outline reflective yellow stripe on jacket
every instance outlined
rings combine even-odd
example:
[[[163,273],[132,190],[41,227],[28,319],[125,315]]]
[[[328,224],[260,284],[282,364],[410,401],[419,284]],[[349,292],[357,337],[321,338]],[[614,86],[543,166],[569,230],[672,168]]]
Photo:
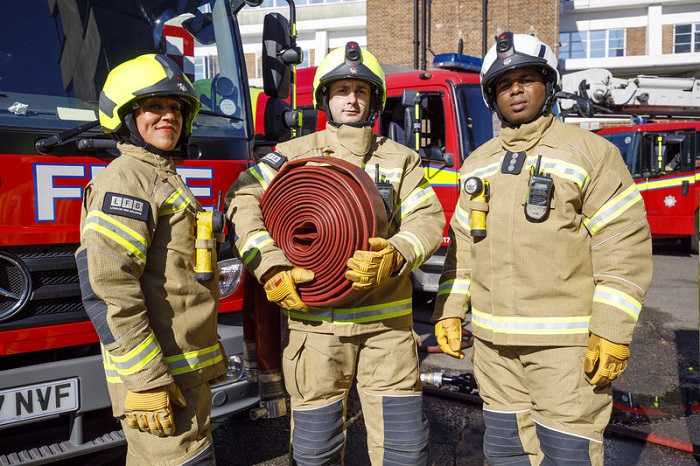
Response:
[[[461,294],[466,295],[469,299],[471,296],[470,287],[471,281],[468,279],[451,279],[440,282],[437,295]]]
[[[219,344],[217,344],[197,351],[193,351],[168,357],[165,358],[171,375],[177,375],[195,371],[199,369],[213,365],[223,360],[223,355]],[[126,374],[120,365],[115,361],[115,357],[109,354],[103,347],[102,350],[104,368],[107,381],[111,383],[123,383],[120,374]]]
[[[403,169],[399,168],[395,168],[391,169],[387,168],[379,167],[379,177],[389,182],[399,184],[403,176]],[[363,163],[363,168],[373,181],[376,179],[377,170],[376,165],[367,165]]]
[[[261,231],[251,236],[241,249],[242,251],[242,260],[246,266],[259,252],[264,246],[273,243],[274,241],[270,234],[266,231]],[[235,235],[235,241],[238,242],[238,237]]]
[[[148,246],[147,240],[141,235],[117,220],[99,211],[91,211],[86,217],[82,232],[84,235],[86,231],[91,230],[101,234],[111,239],[133,254],[145,264],[146,262],[146,253]]]
[[[595,235],[596,232],[605,225],[618,217],[636,203],[642,201],[642,197],[635,184],[631,185],[624,191],[606,203],[589,219],[584,219],[584,224],[589,231],[591,235]]]
[[[466,211],[458,204],[454,214],[457,221],[467,234],[471,235],[471,225],[470,214]]]
[[[405,240],[411,244],[414,250],[416,257],[414,262],[411,266],[411,271],[423,264],[425,260],[425,249],[422,242],[420,240],[416,235],[410,232],[405,231],[401,231],[392,237],[394,238],[401,238]]]
[[[415,189],[404,199],[399,207],[399,218],[403,220],[406,215],[422,204],[424,204],[426,200],[436,197],[436,195],[429,182],[426,182]]]
[[[264,192],[272,180],[274,178],[275,174],[266,163],[258,163],[249,169],[248,171],[261,185]]]
[[[612,306],[628,314],[636,321],[637,321],[642,308],[642,304],[631,296],[619,290],[609,287],[601,285],[597,285],[595,289],[593,301]]]
[[[121,356],[107,354],[112,366],[119,375],[129,375],[135,373],[140,370],[161,352],[161,348],[152,331],[146,339],[133,349],[127,353]]]
[[[575,183],[582,191],[589,180],[589,175],[583,168],[575,164],[569,163],[561,160],[542,157],[541,161],[540,170],[546,174],[555,175],[561,178],[566,179],[574,183]],[[537,160],[538,157],[529,157],[524,167],[527,169],[536,166]]]
[[[479,311],[472,307],[472,324],[490,331],[496,334],[527,335],[549,335],[572,334],[587,334],[590,318],[590,316],[546,317],[518,317],[512,316],[502,317]]]
[[[189,198],[184,194],[182,189],[177,189],[163,204],[160,208],[159,212],[159,216],[169,215],[182,210],[185,209],[190,202]]]
[[[411,314],[412,310],[412,298],[392,302],[353,308],[321,308],[309,307],[308,312],[299,312],[282,309],[283,314],[295,319],[307,321],[317,321],[343,323],[361,323],[377,321]]]

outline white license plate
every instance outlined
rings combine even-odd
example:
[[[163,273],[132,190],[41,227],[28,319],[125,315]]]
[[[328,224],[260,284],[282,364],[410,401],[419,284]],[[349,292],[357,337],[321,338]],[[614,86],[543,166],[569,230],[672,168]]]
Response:
[[[0,425],[18,422],[77,410],[79,406],[79,398],[78,379],[74,378],[46,383],[9,389],[0,390]]]

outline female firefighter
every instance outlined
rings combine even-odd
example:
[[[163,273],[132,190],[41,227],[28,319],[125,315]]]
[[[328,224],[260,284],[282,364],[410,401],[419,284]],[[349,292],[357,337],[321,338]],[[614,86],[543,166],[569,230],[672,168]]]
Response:
[[[595,134],[556,120],[550,111],[560,83],[556,57],[549,47],[531,35],[502,33],[485,57],[481,70],[483,99],[502,121],[500,134],[469,155],[460,172],[464,185],[450,229],[451,242],[444,267],[433,317],[438,342],[445,353],[460,358],[461,322],[470,308],[475,339],[472,354],[475,375],[484,403],[484,453],[490,464],[603,464],[603,433],[610,417],[612,402],[610,382],[625,370],[632,336],[652,274],[651,240],[643,201],[616,147]],[[487,186],[485,197],[477,186]]]
[[[235,226],[235,247],[247,264],[248,270],[264,286],[269,300],[278,303],[287,319],[288,333],[284,339],[282,365],[285,386],[291,397],[291,456],[295,464],[342,464],[346,433],[345,418],[349,391],[355,380],[365,418],[369,456],[372,464],[424,465],[428,461],[428,426],[423,410],[417,351],[418,338],[413,329],[410,272],[430,256],[440,246],[445,222],[440,202],[424,177],[419,155],[406,147],[374,134],[371,128],[384,107],[386,96],[384,72],[374,56],[352,41],[326,55],[316,71],[313,96],[315,108],[325,111],[329,122],[325,130],[283,143],[240,176],[227,195],[227,214]],[[362,291],[357,300],[344,306],[315,307],[306,305],[300,298],[296,286],[314,279],[313,271],[294,267],[266,230],[259,203],[265,190],[287,161],[318,156],[335,157],[374,172],[376,166],[391,184],[393,204],[387,238],[370,238],[370,251],[356,251],[347,261],[346,277],[355,289]]]
[[[209,382],[225,374],[226,369],[217,334],[218,289],[216,275],[208,281],[197,281],[194,270],[196,217],[202,208],[176,171],[172,157],[182,158],[200,105],[192,85],[174,62],[164,55],[141,55],[116,67],[109,73],[99,100],[99,115],[103,131],[117,139],[120,155],[89,183],[85,190],[81,227],[81,245],[76,254],[84,305],[101,341],[105,369],[114,416],[120,419],[128,443],[127,464],[139,465],[214,464],[214,452],[209,424],[211,397]]]

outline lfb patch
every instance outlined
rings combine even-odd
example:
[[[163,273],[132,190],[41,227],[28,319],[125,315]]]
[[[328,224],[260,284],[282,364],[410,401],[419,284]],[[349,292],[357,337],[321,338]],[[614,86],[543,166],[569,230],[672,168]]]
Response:
[[[143,221],[147,220],[150,209],[150,204],[142,199],[122,194],[108,192],[105,196],[102,209],[103,212],[141,220]]]

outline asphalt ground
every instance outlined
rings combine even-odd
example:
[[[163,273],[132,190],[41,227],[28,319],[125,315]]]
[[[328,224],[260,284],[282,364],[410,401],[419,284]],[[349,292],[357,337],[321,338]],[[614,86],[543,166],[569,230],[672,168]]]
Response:
[[[605,441],[605,466],[673,466],[700,465],[700,375],[698,275],[698,256],[685,253],[679,244],[671,242],[654,242],[654,277],[635,331],[628,368],[622,376],[613,383],[616,406]],[[482,449],[484,426],[478,396],[462,394],[457,386],[446,384],[441,389],[427,388],[424,397],[425,409],[430,425],[430,464],[442,466],[481,466],[485,464]],[[214,424],[214,434],[217,464],[248,466],[288,466],[289,418],[251,420],[248,413],[241,413]],[[348,404],[348,437],[345,459],[346,466],[369,466],[366,448],[363,414],[357,397],[353,392]],[[422,351],[421,356],[421,372],[440,372],[453,376],[471,373],[469,358],[458,360],[442,354]],[[424,348],[436,345],[432,325],[428,323],[432,312],[432,295],[416,296],[414,310],[416,331],[422,338]],[[64,464],[107,465],[124,464],[124,447]],[[697,455],[685,450],[696,448]]]
[[[614,384],[614,396],[617,404],[626,409],[616,409],[605,439],[605,466],[679,466],[700,464],[700,457],[682,449],[700,445],[700,389],[698,278],[698,256],[685,253],[680,245],[673,242],[654,242],[654,277],[635,331],[628,368]],[[481,407],[474,396],[464,397],[456,386],[445,385],[439,390],[425,390],[425,409],[430,425],[430,464],[444,466],[484,465],[482,446],[484,428]],[[231,417],[215,429],[217,460],[222,464],[279,466],[288,465],[287,444],[289,437],[289,417],[252,421],[244,414]],[[364,466],[369,464],[362,414],[357,397],[353,393],[348,406],[348,440],[345,459],[346,466]],[[421,352],[421,372],[445,371],[446,375],[462,375],[471,373],[469,358],[458,360],[440,353]],[[436,345],[432,324],[428,324],[433,307],[432,295],[417,296],[414,306],[415,327],[426,348]],[[694,414],[686,417],[686,408]],[[641,441],[645,436],[654,442]],[[684,404],[684,397],[689,399],[689,405]]]

